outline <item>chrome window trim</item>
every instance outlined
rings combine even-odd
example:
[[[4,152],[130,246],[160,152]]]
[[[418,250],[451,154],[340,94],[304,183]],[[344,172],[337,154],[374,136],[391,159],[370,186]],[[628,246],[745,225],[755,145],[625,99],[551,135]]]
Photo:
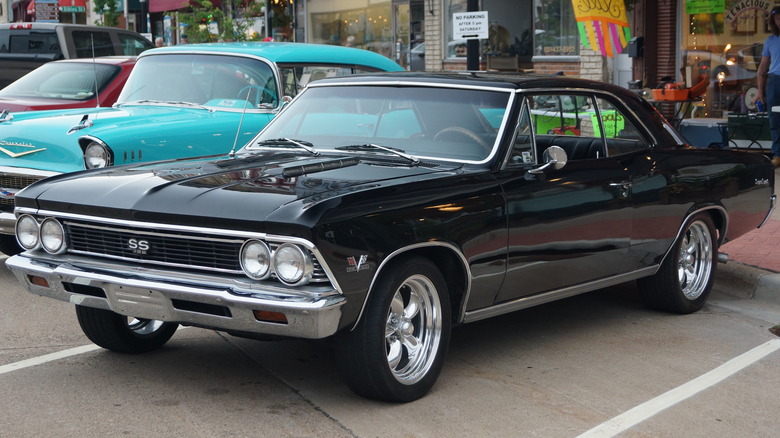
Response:
[[[496,138],[491,146],[491,153],[484,160],[461,160],[436,156],[414,155],[421,160],[438,161],[452,163],[481,165],[490,163],[497,154],[509,123],[511,111],[517,99],[516,87],[476,86],[472,85],[429,83],[417,81],[396,80],[394,81],[378,81],[344,82],[321,84],[314,82],[305,88],[327,87],[376,86],[395,87],[399,86],[410,87],[436,88],[481,91],[497,92],[509,94],[501,124],[496,131]],[[253,145],[262,131],[249,142],[244,149],[250,151],[271,149]],[[343,155],[345,151],[330,149],[318,149],[321,152],[331,152]],[[295,98],[303,94],[302,90]],[[276,151],[283,149],[277,148],[272,148]]]
[[[636,114],[628,105],[622,104],[622,99],[618,96],[611,92],[599,89],[583,88],[558,88],[548,87],[546,88],[524,88],[515,90],[515,92],[524,96],[542,93],[552,93],[561,94],[569,92],[573,92],[579,94],[588,95],[598,99],[600,95],[606,95],[612,97],[612,101],[616,101],[621,103],[621,112],[627,112],[631,114],[634,120],[640,124],[644,132],[642,132],[652,140],[648,145],[650,149],[654,149],[659,143],[643,119]],[[676,134],[674,138],[679,138]]]
[[[271,113],[279,110],[282,105],[284,88],[282,83],[280,70],[276,62],[260,56],[253,54],[241,52],[221,51],[215,51],[191,50],[189,51],[167,51],[162,53],[152,52],[144,52],[138,55],[138,60],[145,57],[181,55],[237,57],[252,59],[263,63],[269,66],[274,77],[278,92],[278,102],[276,106],[272,108],[249,108],[245,109],[204,106],[212,110],[231,112]]]

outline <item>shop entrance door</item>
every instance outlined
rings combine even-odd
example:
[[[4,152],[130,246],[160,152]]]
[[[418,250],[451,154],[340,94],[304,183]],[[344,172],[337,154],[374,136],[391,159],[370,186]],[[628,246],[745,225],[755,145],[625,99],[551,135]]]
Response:
[[[423,0],[393,0],[393,48],[392,59],[407,70],[424,70],[424,46],[417,47],[424,42],[424,21],[425,13]]]

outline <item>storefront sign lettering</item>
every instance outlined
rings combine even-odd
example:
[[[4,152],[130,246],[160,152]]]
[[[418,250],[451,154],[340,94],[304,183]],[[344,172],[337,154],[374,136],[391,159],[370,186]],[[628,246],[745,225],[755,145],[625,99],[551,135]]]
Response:
[[[774,1],[764,0],[742,0],[734,4],[734,6],[727,11],[724,16],[725,20],[734,26],[741,15],[751,10],[759,10],[768,15],[770,9],[774,6]]]
[[[721,13],[725,11],[725,0],[686,0],[686,14],[698,14]]]
[[[574,5],[576,15],[593,16],[606,16],[618,19],[625,15],[625,9],[624,0],[573,0],[573,7]]]

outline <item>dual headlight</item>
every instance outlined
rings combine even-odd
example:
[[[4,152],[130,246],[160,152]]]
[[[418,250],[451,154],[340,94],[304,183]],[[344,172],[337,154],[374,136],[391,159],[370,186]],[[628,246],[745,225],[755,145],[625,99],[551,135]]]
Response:
[[[48,218],[39,223],[33,216],[27,215],[23,215],[17,220],[16,227],[16,237],[18,242],[24,249],[29,250],[35,249],[39,247],[43,248],[46,252],[53,254],[58,254],[66,251],[65,232],[63,225],[56,218]]]
[[[248,277],[259,280],[268,279],[274,272],[279,280],[288,285],[302,285],[310,280],[314,269],[312,259],[308,252],[297,245],[289,243],[285,243],[272,250],[267,243],[255,239],[245,242],[241,249],[240,256],[241,267]]]

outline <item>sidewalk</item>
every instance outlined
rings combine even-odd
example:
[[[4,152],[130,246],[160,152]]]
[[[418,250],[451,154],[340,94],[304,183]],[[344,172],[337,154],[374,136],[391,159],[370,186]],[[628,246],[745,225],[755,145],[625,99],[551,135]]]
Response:
[[[728,254],[729,258],[729,263],[740,263],[774,272],[775,273],[780,273],[780,218],[776,217],[778,213],[778,209],[776,209],[774,214],[763,227],[752,231],[722,246],[719,251]]]

